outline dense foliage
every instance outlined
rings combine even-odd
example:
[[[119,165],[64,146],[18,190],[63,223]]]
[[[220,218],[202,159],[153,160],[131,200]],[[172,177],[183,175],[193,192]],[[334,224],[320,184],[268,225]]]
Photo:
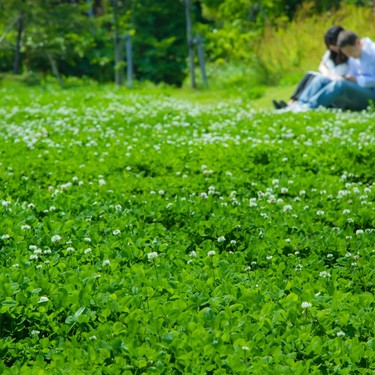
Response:
[[[374,214],[374,113],[343,113],[321,112],[294,114],[257,113],[243,104],[199,105],[182,102],[163,96],[130,95],[92,88],[66,92],[16,91],[1,89],[0,136],[0,202],[0,372],[7,374],[140,374],[144,373],[207,374],[368,374],[375,370],[374,312],[375,226]]]
[[[185,12],[185,0],[147,0],[143,1],[127,0],[77,0],[73,1],[57,0],[9,0],[0,2],[0,71],[17,73],[26,72],[52,73],[58,75],[87,76],[100,81],[112,81],[115,62],[114,51],[114,41],[118,36],[122,42],[120,49],[124,51],[123,38],[128,34],[133,35],[134,57],[134,66],[137,79],[181,85],[187,72],[186,65],[187,50]],[[369,1],[345,0],[315,0],[310,2],[282,0],[273,1],[267,0],[192,0],[193,32],[202,34],[205,42],[207,60],[211,62],[225,62],[264,65],[265,60],[258,61],[255,47],[263,35],[265,29],[270,27],[274,29],[283,28],[301,12],[308,16],[331,10],[338,10],[342,5],[353,4],[367,6]],[[124,70],[126,63],[116,64],[116,69]],[[324,30],[319,30],[319,41]]]

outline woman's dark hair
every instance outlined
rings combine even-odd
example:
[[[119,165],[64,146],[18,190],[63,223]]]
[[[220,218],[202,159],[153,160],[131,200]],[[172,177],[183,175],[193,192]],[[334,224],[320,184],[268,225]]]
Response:
[[[330,54],[329,58],[333,61],[335,65],[346,63],[348,59],[348,57],[344,55],[341,51],[337,52],[330,50],[329,46],[332,45],[337,46],[337,42],[340,32],[345,30],[340,26],[333,26],[329,28],[325,34],[324,39],[327,48],[330,52]]]

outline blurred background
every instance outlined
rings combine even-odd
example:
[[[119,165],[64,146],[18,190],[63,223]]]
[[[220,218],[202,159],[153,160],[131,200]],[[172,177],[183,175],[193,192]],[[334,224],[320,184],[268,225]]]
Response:
[[[0,0],[0,73],[3,83],[10,80],[30,85],[42,85],[53,79],[64,88],[79,82],[115,83],[131,87],[141,87],[145,85],[171,85],[177,87],[190,87],[237,91],[251,99],[262,96],[265,87],[275,85],[291,85],[299,80],[304,71],[316,69],[325,50],[323,36],[326,29],[335,23],[362,35],[375,38],[375,1],[353,0],[263,0],[259,1],[249,0]]]

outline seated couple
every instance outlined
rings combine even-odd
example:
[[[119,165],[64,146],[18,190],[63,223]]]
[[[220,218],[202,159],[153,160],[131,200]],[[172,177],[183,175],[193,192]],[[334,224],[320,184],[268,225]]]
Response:
[[[287,107],[292,110],[314,109],[320,107],[339,108],[353,110],[362,110],[367,108],[371,103],[375,103],[375,43],[368,38],[360,39],[354,32],[345,30],[339,26],[334,26],[329,29],[325,35],[325,43],[328,49],[323,58],[319,68],[319,73],[308,72],[298,86],[296,91],[292,96],[288,104],[283,101],[272,101],[277,109]]]

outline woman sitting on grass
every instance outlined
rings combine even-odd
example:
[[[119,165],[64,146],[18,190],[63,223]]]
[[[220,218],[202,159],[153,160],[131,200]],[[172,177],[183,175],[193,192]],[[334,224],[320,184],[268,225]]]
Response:
[[[339,33],[344,30],[341,26],[333,26],[325,33],[324,40],[327,50],[323,57],[319,66],[319,72],[315,72],[311,71],[307,72],[292,95],[288,104],[284,100],[279,101],[273,100],[273,103],[276,109],[281,109],[293,104],[298,101],[302,93],[316,75],[321,75],[333,80],[343,76],[348,72],[348,57],[341,52],[337,46],[337,41]]]

